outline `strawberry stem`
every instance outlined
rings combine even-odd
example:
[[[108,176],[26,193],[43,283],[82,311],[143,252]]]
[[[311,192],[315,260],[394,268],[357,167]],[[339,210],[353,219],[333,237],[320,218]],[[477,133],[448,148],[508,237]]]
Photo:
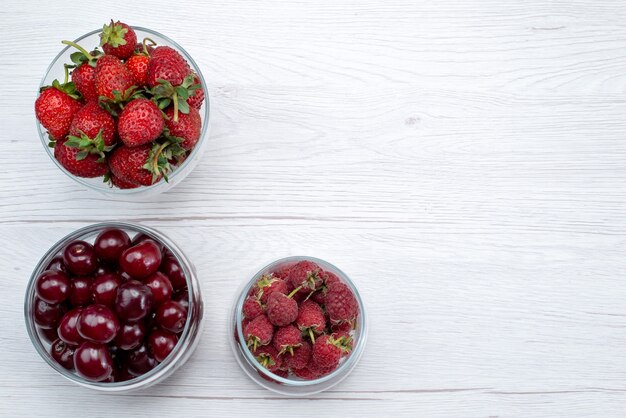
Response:
[[[312,328],[308,328],[308,333],[312,343],[313,345],[315,342],[315,340],[314,333],[312,332]]]
[[[95,60],[95,57],[91,55],[88,51],[81,46],[71,41],[63,40],[62,43],[66,45],[71,46],[77,49],[82,53],[88,58],[89,62]]]
[[[155,46],[158,44],[155,41],[150,38],[146,37],[147,38],[144,38],[142,43],[144,52],[147,55],[149,55],[148,46]]]
[[[176,124],[178,121],[178,96],[175,90],[172,97],[172,99],[174,106],[174,115],[173,120]]]
[[[155,153],[152,163],[153,169],[153,174],[157,174],[158,172],[158,159],[164,149],[171,144],[170,141],[166,141],[161,145],[159,147]]]
[[[64,64],[64,85],[68,83],[69,79],[69,66],[66,64]]]

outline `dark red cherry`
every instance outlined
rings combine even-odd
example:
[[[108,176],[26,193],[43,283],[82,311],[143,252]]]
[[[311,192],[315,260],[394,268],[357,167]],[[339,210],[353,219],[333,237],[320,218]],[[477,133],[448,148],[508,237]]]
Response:
[[[34,321],[40,328],[49,329],[56,328],[58,324],[67,309],[62,304],[52,305],[36,297],[33,306]]]
[[[150,288],[153,296],[153,305],[157,306],[166,301],[171,299],[172,294],[173,290],[172,285],[167,277],[161,272],[157,271],[143,281],[146,286]]]
[[[118,288],[122,281],[118,274],[110,272],[96,277],[91,285],[94,303],[105,305],[110,307],[114,306]]]
[[[146,240],[123,251],[119,260],[119,265],[121,270],[129,274],[132,278],[139,279],[147,277],[158,270],[162,260],[161,252],[159,247],[153,240]]]
[[[166,257],[163,261],[160,267],[160,271],[164,273],[169,279],[174,289],[177,290],[185,289],[187,285],[184,272],[177,261],[174,257]]]
[[[125,350],[131,350],[138,347],[142,343],[144,339],[146,334],[146,330],[145,325],[143,321],[138,322],[130,323],[123,324],[120,329],[115,339],[115,343],[120,349]]]
[[[131,245],[131,240],[127,233],[119,229],[111,228],[103,231],[96,237],[94,244],[94,248],[97,255],[103,261],[111,263],[117,263],[121,253]]]
[[[118,319],[111,309],[103,305],[94,304],[84,308],[79,318],[77,325],[77,330],[81,337],[88,340],[99,343],[107,343],[113,340],[117,334],[120,328],[120,324]]]
[[[157,329],[150,334],[148,338],[148,345],[151,353],[158,362],[164,361],[174,348],[179,340],[176,335],[165,330]]]
[[[63,257],[60,255],[56,255],[50,262],[46,268],[46,270],[63,271],[61,272],[67,273],[67,269],[63,260]]]
[[[99,264],[97,268],[94,273],[94,277],[97,277],[106,274],[112,273],[113,271],[111,268],[103,264]]]
[[[135,377],[130,373],[128,365],[124,364],[122,364],[115,370],[114,377],[114,381],[117,382],[122,382],[134,379]]]
[[[74,353],[74,366],[79,375],[87,379],[94,381],[103,381],[109,378],[113,371],[113,361],[106,345],[88,341],[84,341]]]
[[[75,348],[60,339],[56,339],[51,345],[50,350],[51,357],[59,364],[66,369],[70,370],[74,368],[74,360]]]
[[[63,260],[69,271],[75,275],[81,276],[88,275],[94,272],[98,265],[97,257],[94,249],[92,245],[83,241],[78,240],[72,242],[65,247],[63,254]]]
[[[152,294],[150,289],[142,283],[135,280],[130,280],[118,286],[117,296],[115,302],[115,309],[120,319],[127,322],[137,321],[145,317],[149,312],[152,306]]]
[[[129,373],[134,376],[139,376],[146,373],[155,367],[158,363],[154,358],[149,352],[145,344],[142,344],[137,348],[128,352],[126,363],[128,368]]]
[[[77,326],[78,320],[84,308],[79,307],[71,310],[64,315],[61,320],[57,329],[59,338],[65,342],[72,345],[77,345],[83,342],[83,337],[78,333]]]
[[[187,311],[177,302],[169,300],[165,302],[157,309],[155,318],[157,323],[164,329],[176,334],[183,330],[186,322],[187,315]]]
[[[70,303],[74,306],[81,306],[89,304],[92,302],[92,285],[93,279],[90,277],[77,277],[71,280],[70,297]]]
[[[39,298],[50,304],[57,304],[66,301],[70,294],[70,280],[66,274],[61,271],[49,270],[44,272],[36,279],[36,292]]]
[[[179,303],[185,310],[187,312],[189,308],[189,293],[187,290],[183,290],[175,295],[172,299],[173,300]]]
[[[163,244],[158,241],[155,239],[143,233],[139,233],[133,238],[132,242],[132,246],[143,242],[147,240],[149,240],[155,242],[158,246],[161,252],[163,252],[164,248]]]
[[[48,329],[38,328],[41,339],[45,341],[46,342],[51,343],[55,340],[59,338],[57,331],[57,328],[52,328]]]

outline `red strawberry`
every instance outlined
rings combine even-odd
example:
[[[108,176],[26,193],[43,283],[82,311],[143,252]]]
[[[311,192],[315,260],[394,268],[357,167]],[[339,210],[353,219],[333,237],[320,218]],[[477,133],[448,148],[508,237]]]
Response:
[[[128,147],[134,147],[150,143],[160,136],[165,125],[161,112],[154,102],[143,98],[135,99],[128,103],[124,108],[118,119],[118,130],[120,138]]]
[[[108,168],[105,162],[99,162],[101,157],[95,154],[91,154],[76,147],[71,147],[66,145],[67,140],[64,139],[56,142],[54,153],[55,157],[64,168],[72,174],[76,176],[90,178],[103,176],[108,172]]]
[[[153,154],[152,147],[148,145],[133,147],[121,146],[115,149],[108,160],[111,171],[116,177],[127,182],[134,183],[146,186],[150,185],[159,180],[161,176],[157,175],[155,179],[153,172],[145,168],[145,165],[150,163],[151,154]]]
[[[145,86],[147,83],[147,69],[150,58],[145,55],[133,55],[127,60],[125,64],[128,69],[133,75],[135,85],[140,86]]]
[[[63,139],[67,136],[73,118],[82,106],[76,99],[65,91],[71,91],[71,86],[65,85],[61,85],[56,79],[52,87],[49,87],[42,91],[35,103],[35,112],[37,118],[52,137],[57,140]]]
[[[321,335],[315,342],[312,349],[312,362],[317,366],[324,369],[329,368],[336,368],[342,356],[344,351],[349,351],[349,348],[344,345],[346,343],[343,337],[336,339],[332,336],[326,335]]]
[[[191,70],[188,63],[180,53],[171,47],[167,46],[157,46],[151,53],[151,59],[168,59],[185,75],[189,74]]]
[[[267,306],[267,316],[271,323],[278,326],[284,326],[290,324],[295,321],[298,315],[298,305],[291,297],[278,292],[274,292],[268,297]]]
[[[95,80],[95,67],[86,62],[84,62],[72,71],[71,78],[74,83],[76,88],[87,102],[98,99],[98,95],[96,91]]]
[[[190,107],[187,114],[183,113],[179,113],[177,122],[174,121],[174,110],[172,105],[165,110],[166,119],[165,120],[165,124],[169,130],[170,135],[177,137],[182,138],[181,147],[187,150],[191,150],[196,144],[200,136],[201,130],[201,120],[200,115],[197,109],[193,107]]]
[[[278,354],[275,348],[271,345],[265,345],[256,348],[252,353],[258,362],[265,368],[274,373],[279,370],[282,365],[282,360]]]
[[[325,308],[332,324],[336,324],[346,322],[353,322],[358,315],[359,309],[357,301],[351,289],[345,284],[341,282],[335,282],[330,284],[325,299]]]
[[[286,294],[290,292],[289,285],[285,281],[277,279],[271,275],[263,275],[256,283],[252,290],[252,291],[256,296],[259,301],[263,304],[267,304],[267,300],[272,293],[277,292],[284,294]]]
[[[200,87],[194,90],[194,91],[187,100],[187,102],[190,106],[195,108],[199,110],[203,103],[205,97],[201,82],[198,76],[195,73],[193,83]]]
[[[176,63],[169,59],[159,59],[151,58],[147,67],[147,83],[150,87],[154,87],[159,84],[159,80],[163,80],[168,82],[173,86],[180,86],[188,73],[175,64]]]
[[[133,54],[137,40],[136,34],[132,28],[126,24],[118,21],[114,23],[112,19],[110,25],[104,25],[102,32],[100,35],[101,40],[100,43],[105,53],[123,59],[129,58]]]
[[[133,75],[118,58],[112,55],[105,55],[97,59],[95,75],[95,85],[98,96],[103,96],[114,101],[115,97],[115,90],[123,97],[128,95],[133,90],[134,84],[134,79]]]
[[[287,352],[283,356],[283,361],[292,371],[301,369],[305,367],[310,361],[311,357],[311,345],[306,341],[302,341],[302,344],[294,349],[292,354]]]
[[[300,305],[296,323],[300,331],[309,335],[311,342],[315,341],[314,335],[318,335],[323,333],[326,325],[323,309],[318,304],[310,300],[306,300]]]
[[[303,344],[302,336],[299,330],[295,327],[291,325],[281,327],[275,332],[272,343],[279,354],[290,353],[292,356],[294,348],[298,347]]]
[[[295,264],[289,271],[289,280],[294,288],[301,288],[300,292],[300,296],[307,295],[313,291],[317,290],[322,284],[322,280],[319,274],[321,270],[317,264],[311,261],[304,260]]]
[[[69,131],[69,135],[80,137],[82,133],[93,140],[101,130],[105,146],[112,146],[116,141],[116,135],[115,122],[109,113],[102,109],[97,102],[92,101],[88,103],[77,112],[72,121]]]
[[[242,310],[244,317],[248,319],[252,319],[264,314],[264,309],[260,302],[256,298],[252,296],[248,296],[244,302]]]
[[[121,179],[112,174],[111,174],[110,178],[112,185],[120,189],[131,189],[139,187],[140,185],[135,183],[129,182]]]
[[[273,336],[274,330],[273,326],[265,315],[257,317],[248,323],[244,328],[243,333],[248,347],[251,347],[254,352],[258,346],[270,344]]]

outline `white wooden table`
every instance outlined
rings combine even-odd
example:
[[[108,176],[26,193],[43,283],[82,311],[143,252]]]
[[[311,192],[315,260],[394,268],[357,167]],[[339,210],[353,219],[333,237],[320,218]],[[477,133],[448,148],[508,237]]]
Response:
[[[626,3],[621,0],[521,1],[502,0],[277,2],[188,2],[177,10],[174,2],[152,0],[149,5],[127,1],[116,10],[103,1],[85,3],[72,15],[79,2],[4,2],[0,14],[0,125],[2,151],[0,155],[0,297],[0,416],[248,415],[253,416],[337,415],[348,416],[620,416],[626,412]],[[134,221],[160,229],[177,241],[194,261],[201,278],[207,313],[204,335],[195,356],[172,378],[146,391],[124,396],[100,394],[76,387],[55,374],[31,348],[23,325],[22,300],[29,273],[45,250],[65,234],[81,226],[107,219]],[[110,202],[65,178],[42,151],[34,126],[33,105],[41,75],[61,46],[60,39],[75,38],[113,18],[159,30],[183,45],[196,58],[209,84],[213,108],[210,141],[201,164],[180,186],[146,203]],[[328,392],[305,399],[287,399],[256,386],[238,369],[227,342],[226,319],[238,285],[265,262],[295,253],[313,255],[334,262],[354,278],[366,299],[372,325],[364,358],[349,378]]]

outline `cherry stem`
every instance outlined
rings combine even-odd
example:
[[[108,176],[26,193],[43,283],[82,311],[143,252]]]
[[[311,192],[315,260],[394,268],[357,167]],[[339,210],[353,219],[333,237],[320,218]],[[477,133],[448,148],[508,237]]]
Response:
[[[65,40],[61,43],[66,45],[71,46],[77,49],[81,52],[88,58],[89,62],[95,60],[95,57],[91,55],[88,51],[81,46],[71,41],[70,41]]]

